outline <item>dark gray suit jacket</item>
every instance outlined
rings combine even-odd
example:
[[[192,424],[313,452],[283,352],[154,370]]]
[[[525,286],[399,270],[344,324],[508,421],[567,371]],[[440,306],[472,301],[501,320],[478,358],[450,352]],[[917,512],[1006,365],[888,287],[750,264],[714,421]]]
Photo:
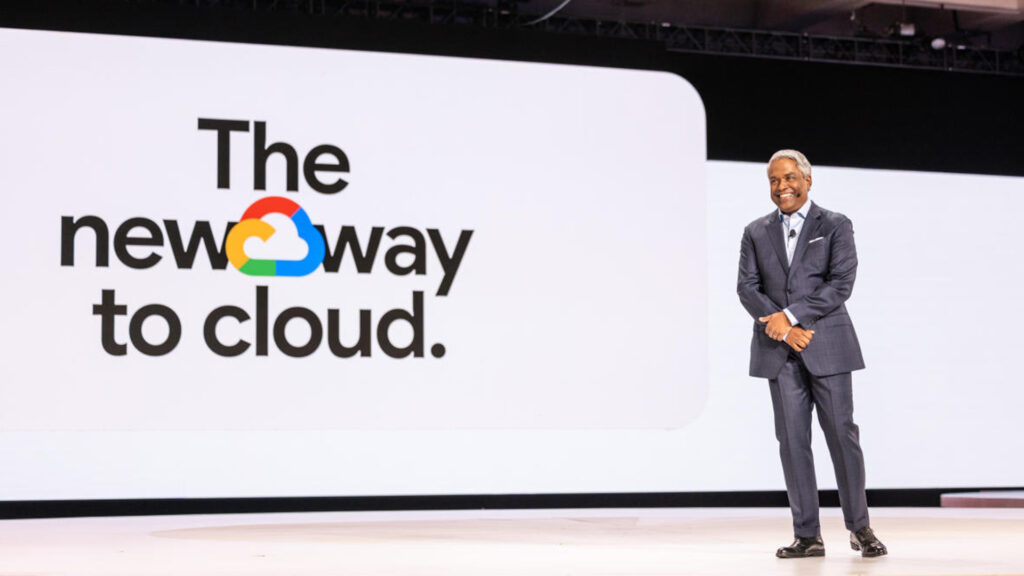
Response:
[[[865,368],[856,333],[844,303],[852,293],[858,264],[851,221],[844,215],[826,210],[812,203],[798,239],[791,267],[787,262],[783,228],[776,211],[752,222],[745,228],[741,246],[737,289],[742,304],[755,320],[751,344],[750,375],[772,379],[777,377],[791,349],[787,343],[773,340],[764,333],[764,326],[756,319],[788,308],[804,328],[816,331],[811,342],[800,355],[809,371],[816,376],[826,376]]]

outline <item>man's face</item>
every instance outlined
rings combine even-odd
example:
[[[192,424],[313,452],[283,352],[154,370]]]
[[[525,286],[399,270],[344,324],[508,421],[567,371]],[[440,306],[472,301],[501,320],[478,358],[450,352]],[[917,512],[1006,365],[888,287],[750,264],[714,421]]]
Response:
[[[789,158],[779,158],[772,163],[769,168],[769,176],[771,199],[783,214],[792,214],[802,207],[807,200],[807,194],[811,186],[811,177],[803,175],[795,161]]]

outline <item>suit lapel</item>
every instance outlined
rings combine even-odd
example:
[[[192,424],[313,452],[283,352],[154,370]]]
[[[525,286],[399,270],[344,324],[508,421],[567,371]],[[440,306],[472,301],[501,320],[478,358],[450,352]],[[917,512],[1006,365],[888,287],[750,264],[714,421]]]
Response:
[[[812,239],[816,238],[821,226],[821,213],[816,204],[812,203],[807,216],[807,221],[805,222],[798,239],[797,245],[794,252],[793,261],[794,265],[799,262],[807,246]]]
[[[766,233],[787,276],[790,269],[787,256],[783,234],[782,226],[779,220],[778,212],[774,212],[766,218],[765,223]]]

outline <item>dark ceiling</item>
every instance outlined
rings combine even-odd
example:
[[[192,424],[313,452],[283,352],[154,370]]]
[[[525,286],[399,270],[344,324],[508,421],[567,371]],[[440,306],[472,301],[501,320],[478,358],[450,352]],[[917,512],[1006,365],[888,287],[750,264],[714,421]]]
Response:
[[[914,37],[957,36],[979,47],[1013,50],[1024,44],[1024,0],[963,0],[958,3],[943,3],[927,0],[872,2],[849,0],[571,0],[558,12],[558,16],[630,22],[663,22],[675,25],[796,32],[830,36],[890,37],[899,35],[899,24],[913,24]],[[518,0],[519,13],[543,15],[562,5],[565,0]],[[904,26],[904,37],[911,30]]]

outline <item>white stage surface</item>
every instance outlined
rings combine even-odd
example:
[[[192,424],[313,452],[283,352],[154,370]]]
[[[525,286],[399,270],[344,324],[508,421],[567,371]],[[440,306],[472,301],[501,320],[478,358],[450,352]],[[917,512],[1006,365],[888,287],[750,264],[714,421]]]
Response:
[[[828,556],[820,559],[778,560],[773,550],[791,540],[788,509],[601,509],[492,511],[317,513],[10,520],[0,522],[0,575],[132,575],[323,575],[446,575],[760,575],[995,575],[1024,574],[1024,509],[872,509],[874,528],[890,549],[890,556],[865,560],[849,548],[838,509],[823,509],[823,532]]]

